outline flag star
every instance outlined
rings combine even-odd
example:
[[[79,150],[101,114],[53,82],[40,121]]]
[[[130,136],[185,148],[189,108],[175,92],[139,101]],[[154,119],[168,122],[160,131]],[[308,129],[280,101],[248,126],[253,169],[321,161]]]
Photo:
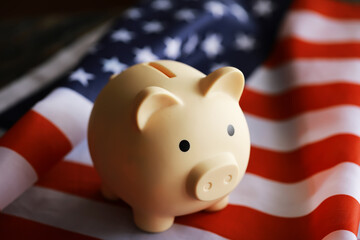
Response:
[[[158,57],[154,54],[153,53],[150,47],[145,47],[141,49],[140,48],[136,48],[134,51],[135,57],[135,62],[139,63],[144,62],[149,62],[154,61],[158,59]]]
[[[153,2],[152,3],[151,5],[152,7],[153,8],[157,10],[169,10],[172,6],[171,2],[167,0],[157,0]]]
[[[202,50],[204,51],[209,58],[214,58],[214,57],[222,52],[223,48],[221,44],[222,38],[219,34],[210,34],[212,35],[208,35],[202,43],[201,46]]]
[[[143,25],[143,30],[147,33],[156,33],[161,32],[164,28],[162,23],[157,21],[150,21],[152,22],[148,22]]]
[[[175,14],[175,18],[179,20],[187,21],[188,22],[195,19],[195,14],[193,10],[189,9],[182,9],[178,11]]]
[[[103,66],[102,70],[105,72],[112,72],[113,74],[117,74],[121,72],[127,68],[127,65],[124,64],[120,62],[119,61],[117,57],[113,57],[109,59],[103,59],[102,62]]]
[[[230,9],[230,11],[239,21],[243,22],[247,22],[249,18],[248,14],[244,8],[238,4],[235,4],[231,5],[229,9]]]
[[[236,48],[237,49],[245,51],[250,51],[254,49],[256,41],[256,39],[248,35],[244,34],[240,34],[236,36],[235,44]]]
[[[114,32],[111,36],[112,40],[115,41],[120,41],[126,43],[127,43],[133,39],[135,34],[134,33],[127,30],[123,28]]]
[[[223,4],[219,2],[215,1],[210,1],[205,4],[205,9],[213,14],[215,18],[220,18],[225,14],[226,6]]]
[[[96,45],[91,46],[89,50],[89,53],[92,54],[96,54],[99,50],[101,47],[100,48],[99,44],[94,44]]]
[[[222,67],[225,67],[230,65],[224,62],[221,63],[215,63],[210,67],[210,71],[212,72]]]
[[[182,39],[176,38],[171,38],[169,37],[165,39],[165,43],[166,47],[165,50],[165,55],[170,58],[173,59],[174,59],[178,58],[180,54],[181,40]]]
[[[261,17],[265,17],[269,15],[273,12],[274,8],[274,6],[272,2],[268,0],[257,0],[253,6],[253,10],[256,15]]]
[[[185,44],[184,47],[184,52],[187,54],[191,54],[194,50],[198,44],[199,40],[198,36],[196,35],[192,35]]]
[[[142,14],[140,9],[138,8],[131,8],[126,11],[125,12],[125,16],[131,19],[135,20],[141,18]]]
[[[88,81],[90,80],[93,80],[95,76],[94,75],[94,74],[89,73],[85,72],[83,68],[80,68],[70,74],[69,79],[71,81],[77,81],[83,85],[85,87],[89,86],[88,85]]]

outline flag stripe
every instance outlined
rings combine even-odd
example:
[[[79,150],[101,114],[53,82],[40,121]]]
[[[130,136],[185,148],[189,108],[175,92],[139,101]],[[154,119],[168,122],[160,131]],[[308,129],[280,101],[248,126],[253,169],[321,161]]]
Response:
[[[215,213],[211,213],[201,212],[177,218],[177,222],[202,229],[210,231],[231,239],[267,239],[272,240],[285,239],[304,240],[302,239],[313,240],[321,239],[330,233],[340,229],[349,231],[353,233],[357,233],[359,214],[360,210],[359,203],[352,197],[342,195],[338,195],[329,198],[322,202],[319,207],[310,214],[303,217],[295,218],[288,218],[276,217],[262,213],[253,209],[245,207],[230,205],[223,210]],[[238,222],[242,224],[229,224],[229,218],[233,222]]]
[[[352,163],[341,163],[330,169],[323,171],[308,178],[302,181],[290,184],[286,183],[281,183],[263,178],[252,174],[246,174],[238,187],[234,190],[230,196],[230,203],[249,207],[270,215],[288,218],[301,217],[310,213],[316,209],[326,199],[336,195],[348,195],[360,202],[360,191],[357,185],[353,183],[360,183],[360,166]]]
[[[0,147],[0,156],[2,156],[0,159],[0,192],[7,193],[0,196],[0,210],[1,210],[10,203],[14,200],[23,192],[27,189],[37,181],[37,175],[33,168],[22,156],[10,149],[4,147]]]
[[[6,132],[4,136],[0,140],[0,146],[2,146],[11,149],[16,152],[29,162],[39,176],[50,169],[58,160],[63,158],[71,149],[71,144],[66,136],[54,125],[50,121],[34,111],[29,111],[15,126]],[[40,148],[42,150],[35,150],[34,147]],[[36,146],[32,145],[36,143]]]
[[[270,95],[261,94],[250,90],[251,89],[245,89],[240,104],[244,112],[261,117],[274,120],[284,120],[307,112],[340,105],[353,105],[360,106],[360,85],[341,83],[336,83],[332,84],[315,86],[307,86],[293,89],[282,94]]]
[[[51,93],[43,100],[38,103],[33,107],[33,111],[35,111],[43,116],[50,121],[61,130],[70,141],[73,147],[75,146],[83,140],[86,136],[88,121],[93,104],[93,103],[81,95],[74,91],[70,89],[66,88],[58,88]]]
[[[330,137],[315,143],[307,145],[297,150],[287,153],[283,153],[261,149],[253,146],[251,150],[250,158],[247,172],[255,174],[265,178],[286,183],[291,183],[303,180],[314,175],[315,174],[327,169],[331,168],[338,164],[346,162],[351,162],[360,165],[360,140],[358,136],[347,134],[343,134]],[[350,151],[353,154],[347,155]]]
[[[305,59],[307,60],[299,59],[293,60],[277,68],[271,69],[264,67],[260,67],[248,78],[247,82],[246,89],[260,93],[274,95],[284,93],[294,88],[308,86],[321,86],[326,84],[341,83],[349,83],[359,85],[360,83],[360,62],[358,58],[348,59],[326,59],[316,58],[314,59]]]
[[[2,226],[0,229],[0,235],[2,239],[29,239],[30,235],[32,239],[43,240],[47,239],[58,240],[68,239],[66,240],[86,240],[97,239],[91,237],[50,226],[22,218],[5,214],[0,214],[0,226]]]
[[[230,205],[222,211],[211,213],[200,212],[185,216],[176,218],[176,222],[179,223],[213,232],[222,236],[234,239],[263,239],[264,235],[271,233],[271,239],[319,239],[336,230],[342,229],[356,232],[358,225],[354,223],[360,212],[359,204],[354,198],[344,195],[336,195],[325,200],[312,212],[308,215],[300,217],[290,218],[277,217],[262,213],[254,209],[236,205]],[[6,209],[5,213],[20,217],[83,234],[95,237],[104,238],[104,233],[110,240],[109,236],[126,237],[129,231],[137,237],[144,233],[137,231],[133,225],[130,211],[126,208],[91,201],[51,190],[38,187],[33,187]],[[60,220],[51,214],[55,209],[69,218]],[[179,230],[180,225],[175,225],[169,230],[160,234],[173,234]],[[309,223],[311,219],[317,219],[314,223],[316,231],[309,231]],[[228,224],[229,218],[234,222],[241,222],[241,226],[234,224]],[[323,224],[328,219],[332,219],[331,224]],[[350,219],[354,221],[345,221],[341,219]],[[209,238],[215,236],[207,233]],[[185,228],[179,231],[185,231],[190,230]],[[201,230],[199,234],[205,234]],[[35,210],[33,206],[38,206]],[[305,234],[299,236],[299,233]]]
[[[85,139],[73,148],[71,152],[67,155],[66,155],[64,159],[65,161],[74,162],[89,166],[93,166],[93,163],[91,159],[90,153],[88,147],[88,142],[86,137]]]
[[[342,105],[309,112],[310,111],[293,118],[282,121],[275,121],[254,116],[255,115],[245,114],[250,131],[250,134],[252,145],[259,148],[282,152],[287,152],[295,150],[309,144],[314,143],[335,135],[342,134],[352,134],[360,137],[360,129],[358,125],[360,121],[360,107],[349,105]]]
[[[351,162],[360,165],[359,159],[360,140],[358,136],[347,134],[340,134],[325,139],[312,144],[307,145],[297,150],[290,152],[278,152],[259,148],[252,146],[247,172],[258,175],[265,178],[286,183],[291,183],[300,181],[312,176],[315,174],[333,167],[338,164],[346,162]],[[90,186],[89,182],[98,185],[98,176],[93,168],[88,165],[83,164],[84,160],[74,158],[68,163],[69,160],[60,163],[41,179],[37,184],[72,193],[76,192],[77,185],[74,184],[78,181],[88,181],[78,186]],[[70,177],[64,176],[69,182],[69,184],[65,184],[61,181],[62,177],[68,171]],[[344,157],[347,152],[352,152],[351,156]],[[81,147],[81,151],[87,152],[89,150]],[[299,169],[306,169],[306,171],[299,171]],[[66,191],[60,186],[65,186]],[[72,191],[73,187],[76,191]],[[90,195],[94,195],[93,191]],[[80,151],[79,149],[74,151]]]
[[[350,162],[359,165],[359,156],[360,152],[358,152],[360,141],[359,137],[347,134],[343,134],[334,136],[304,147],[295,151],[287,153],[281,153],[257,148],[253,146],[251,150],[249,165],[247,172],[269,179],[285,183],[291,183],[298,182],[337,165],[346,162]],[[77,160],[73,158],[72,162],[65,161],[60,163],[39,180],[38,185],[51,188],[85,197],[89,197],[93,199],[102,199],[98,191],[100,183],[99,177],[95,170],[91,167],[83,164],[76,164]],[[343,156],[348,152],[354,153],[345,158]],[[299,169],[306,169],[306,171],[299,171]]]
[[[71,162],[65,161],[61,161],[52,169],[37,182],[36,185],[68,193],[98,201],[105,201],[100,192],[100,178],[96,171],[93,167],[82,164]]]
[[[190,237],[196,239],[210,239],[219,240],[224,238],[218,235],[198,229],[176,224],[166,231],[155,235],[138,230],[133,223],[131,212],[129,208],[120,207],[115,205],[102,203],[40,187],[32,187],[13,203],[3,211],[7,214],[23,218],[55,227],[97,238],[104,239],[148,239],[156,237],[161,239],[182,239]],[[61,218],[56,214],[52,213],[61,213]]]
[[[337,230],[327,235],[322,239],[325,240],[340,240],[338,239],[345,240],[357,240],[357,238],[355,234],[353,232],[345,230]]]
[[[289,13],[286,18],[279,34],[279,38],[285,38],[290,36],[299,38],[308,41],[319,43],[332,43],[355,42],[360,42],[360,20],[342,20],[330,18],[312,11],[302,10],[297,10]]]
[[[283,183],[264,178],[247,172],[239,185],[230,195],[230,202],[237,205],[246,206],[271,215],[282,217],[300,217],[308,214],[315,209],[325,200],[334,195],[349,195],[360,201],[360,190],[352,183],[356,182],[360,182],[360,165],[348,162],[343,162],[327,170],[324,170],[305,179],[299,182],[291,183]],[[99,194],[99,177],[95,174],[89,177],[78,177],[88,173],[95,172],[91,168],[73,163],[64,163],[57,170],[49,173],[47,177],[37,183],[38,186],[54,189],[101,202],[107,201]],[[65,182],[61,181],[64,173],[69,173],[71,177],[67,177]],[[116,202],[124,206],[124,202]],[[308,186],[313,186],[310,192]],[[70,186],[75,183],[77,186]]]
[[[280,40],[275,44],[273,54],[268,58],[264,64],[268,67],[273,68],[292,60],[322,58],[330,60],[339,60],[340,57],[344,60],[349,59],[360,58],[360,44],[355,42],[337,43],[319,43],[309,42],[293,37],[289,37],[284,39]]]
[[[315,11],[324,15],[335,18],[344,19],[360,19],[360,5],[355,2],[351,3],[350,1],[346,2],[339,1],[335,0],[302,0],[300,1],[293,1],[292,10],[303,10],[303,9]]]

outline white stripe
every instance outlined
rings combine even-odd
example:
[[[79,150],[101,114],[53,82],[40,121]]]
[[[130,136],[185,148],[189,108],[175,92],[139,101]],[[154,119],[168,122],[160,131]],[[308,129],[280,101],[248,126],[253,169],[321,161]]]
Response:
[[[343,194],[351,196],[360,201],[360,188],[357,187],[360,185],[360,168],[357,164],[345,162],[325,171],[323,171],[304,180],[296,183],[282,183],[264,178],[253,174],[246,173],[244,178],[236,189],[230,194],[230,203],[245,206],[270,214],[283,217],[299,217],[310,213],[327,198],[336,195]],[[87,146],[82,146],[83,151],[88,151]],[[76,162],[80,162],[74,158],[72,160]]]
[[[275,151],[284,152],[291,151],[304,146],[327,138],[337,134],[349,133],[360,137],[360,108],[355,106],[344,105],[315,111],[308,112],[297,117],[283,121],[274,121],[254,116],[249,114],[245,114],[250,131],[252,145],[258,147]],[[81,163],[88,165],[92,165],[87,143],[85,138],[69,155],[65,156],[65,160]]]
[[[252,174],[247,173],[236,189],[230,195],[230,203],[249,207],[268,214],[281,217],[299,217],[307,215],[317,208],[323,201],[332,196],[345,194],[354,198],[359,202],[360,200],[360,168],[357,164],[346,162],[310,177],[300,182],[290,184],[282,183],[263,178]]]
[[[348,42],[352,41],[359,42],[360,40],[360,20],[343,20],[333,19],[317,13],[312,11],[301,10],[299,11],[293,11],[288,14],[280,31],[280,37],[282,38],[291,36],[296,37],[309,41],[320,43],[333,43]]]
[[[10,149],[4,147],[0,147],[0,210],[4,208],[13,201],[37,181],[37,175],[32,167],[22,156]]]
[[[102,239],[163,239],[224,239],[218,235],[198,229],[177,224],[175,224],[168,230],[162,233],[152,234],[143,232],[137,229],[133,223],[132,215],[130,209],[117,206],[113,204],[107,204],[86,199],[53,190],[40,187],[32,187],[17,200],[3,211],[9,214],[63,229],[74,232]]]
[[[315,111],[309,111],[296,117],[287,120],[281,121],[270,120],[248,114],[245,114],[250,132],[251,142],[253,146],[280,152],[292,151],[304,146],[327,138],[339,134],[352,134],[360,137],[360,108],[352,105],[341,105]]]
[[[89,166],[93,166],[93,162],[92,162],[88,147],[87,138],[85,138],[82,142],[75,147],[73,149],[69,154],[65,156],[64,160],[66,161],[78,163],[83,164]]]
[[[329,234],[322,239],[325,240],[357,240],[357,238],[355,234],[349,231],[345,230],[338,230]]]
[[[50,84],[76,64],[88,51],[91,46],[105,33],[109,26],[109,23],[106,23],[80,38],[76,42],[65,48],[44,63],[33,70],[24,76],[14,81],[5,87],[0,92],[0,113],[11,107],[19,101],[29,96],[43,87]]]
[[[328,60],[321,59],[307,60],[300,60],[300,59],[288,63],[277,68],[273,69],[262,67],[257,68],[247,81],[246,87],[251,90],[266,94],[278,94],[296,87],[309,86],[314,86],[323,84],[340,83],[347,83],[360,84],[360,59]]]
[[[33,108],[33,110],[44,116],[46,118],[59,128],[69,139],[74,147],[75,146],[86,137],[87,127],[88,121],[92,107],[93,103],[81,95],[74,91],[70,89],[66,88],[57,88],[44,99],[36,104]]]

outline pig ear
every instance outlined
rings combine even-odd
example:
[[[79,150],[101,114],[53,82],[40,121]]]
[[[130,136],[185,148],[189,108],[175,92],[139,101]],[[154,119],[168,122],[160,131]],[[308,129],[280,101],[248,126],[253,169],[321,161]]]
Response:
[[[214,71],[200,81],[200,88],[205,97],[208,95],[215,92],[221,92],[225,93],[229,95],[237,101],[239,101],[243,91],[245,83],[243,73],[236,68],[232,67],[223,67]]]
[[[136,114],[135,112],[136,119],[136,123],[139,130],[142,131],[146,125],[151,116],[158,111],[162,109],[170,106],[179,104],[182,105],[182,101],[172,93],[162,88],[154,86],[146,88],[137,95],[136,100],[137,104],[136,105]]]

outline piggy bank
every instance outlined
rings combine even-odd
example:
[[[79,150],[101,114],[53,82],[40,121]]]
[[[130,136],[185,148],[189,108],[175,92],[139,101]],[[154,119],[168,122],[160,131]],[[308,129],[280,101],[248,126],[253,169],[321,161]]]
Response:
[[[244,115],[239,106],[239,100],[244,87],[244,76],[238,69],[231,67],[223,67],[207,75],[187,65],[176,61],[162,60],[153,62],[134,65],[120,74],[112,76],[95,101],[89,122],[88,133],[89,150],[95,167],[102,179],[102,193],[109,199],[121,199],[131,206],[135,223],[140,229],[150,232],[161,232],[172,226],[175,216],[183,215],[202,210],[217,211],[227,206],[229,193],[235,188],[245,173],[250,153],[250,140],[248,128]]]

